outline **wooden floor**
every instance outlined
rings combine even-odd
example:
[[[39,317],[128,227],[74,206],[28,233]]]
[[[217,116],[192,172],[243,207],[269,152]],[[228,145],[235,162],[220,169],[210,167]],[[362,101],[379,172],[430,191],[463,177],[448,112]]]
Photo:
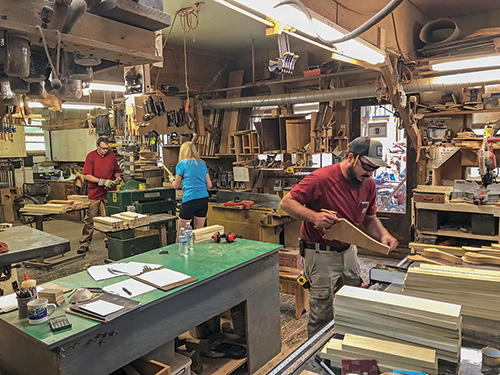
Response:
[[[299,320],[295,320],[294,297],[290,295],[280,294],[281,329],[282,347],[280,354],[270,361],[253,375],[265,375],[303,343],[307,338],[307,331],[308,313],[302,315]],[[369,282],[369,270],[373,267],[380,263],[387,265],[396,265],[400,260],[369,256],[365,256],[359,255],[359,261],[363,280],[365,284]]]

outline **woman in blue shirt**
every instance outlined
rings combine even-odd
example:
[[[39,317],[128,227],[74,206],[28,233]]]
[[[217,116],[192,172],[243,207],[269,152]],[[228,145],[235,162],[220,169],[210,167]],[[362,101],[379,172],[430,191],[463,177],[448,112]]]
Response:
[[[192,142],[184,142],[180,148],[179,161],[176,168],[176,175],[172,185],[174,189],[179,189],[182,183],[184,192],[179,217],[179,224],[178,228],[182,228],[194,218],[193,230],[204,227],[208,208],[208,190],[213,186],[205,162],[200,159],[198,152],[195,146]]]

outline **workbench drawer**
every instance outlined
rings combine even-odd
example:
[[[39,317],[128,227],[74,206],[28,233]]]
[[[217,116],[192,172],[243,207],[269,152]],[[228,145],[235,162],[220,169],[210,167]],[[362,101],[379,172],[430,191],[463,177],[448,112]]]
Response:
[[[428,194],[418,193],[414,193],[413,197],[415,202],[433,203],[437,203],[444,204],[445,202],[445,195],[443,194],[432,194],[426,193]]]

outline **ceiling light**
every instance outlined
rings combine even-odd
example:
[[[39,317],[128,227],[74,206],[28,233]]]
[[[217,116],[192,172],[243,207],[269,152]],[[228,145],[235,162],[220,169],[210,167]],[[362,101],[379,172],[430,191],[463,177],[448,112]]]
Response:
[[[297,30],[306,35],[313,38],[317,37],[315,30],[325,39],[337,39],[347,34],[348,31],[326,19],[315,12],[311,11],[313,26],[304,13],[293,6],[289,5],[284,5],[277,8],[274,8],[281,0],[232,0],[236,3],[270,18],[280,23],[287,29]],[[377,64],[385,62],[385,53],[378,48],[366,42],[359,38],[356,38],[331,46],[324,46],[329,48],[333,47],[336,53],[367,62],[371,64]],[[296,36],[300,34],[293,32],[290,35]]]
[[[89,86],[89,90],[104,91],[125,92],[125,85],[112,84],[95,82],[91,82]]]
[[[263,18],[257,16],[245,10],[223,0],[213,0],[216,2],[242,14],[268,26],[273,27],[274,25],[273,23]]]
[[[500,75],[500,69],[494,69],[492,70],[464,73],[448,75],[431,78],[432,83],[439,84],[460,84],[475,83],[472,85],[476,85],[480,82],[483,82],[483,84],[487,84],[489,82],[497,82]]]
[[[437,71],[463,70],[467,69],[482,68],[500,66],[500,55],[491,56],[460,58],[455,58],[451,59],[430,61],[429,65],[432,70]]]

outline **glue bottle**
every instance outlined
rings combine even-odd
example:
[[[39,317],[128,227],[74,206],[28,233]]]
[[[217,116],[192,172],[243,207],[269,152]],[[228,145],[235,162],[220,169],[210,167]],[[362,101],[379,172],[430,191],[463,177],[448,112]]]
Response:
[[[21,284],[21,287],[24,288],[36,287],[36,280],[34,280],[30,279],[26,273],[24,275],[24,279]]]

